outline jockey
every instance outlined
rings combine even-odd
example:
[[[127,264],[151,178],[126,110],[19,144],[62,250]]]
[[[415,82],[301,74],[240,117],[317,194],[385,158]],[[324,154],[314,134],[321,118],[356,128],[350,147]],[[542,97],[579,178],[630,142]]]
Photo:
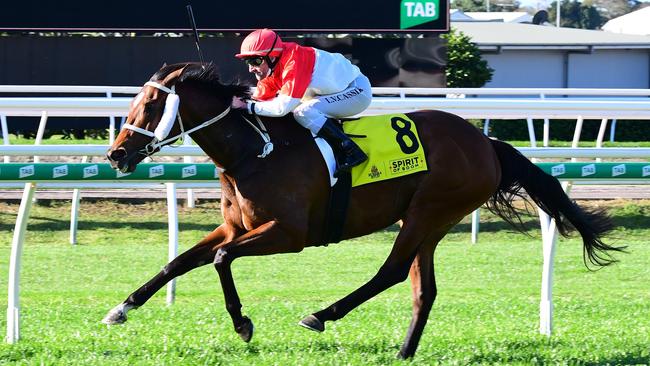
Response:
[[[328,52],[315,48],[302,46],[292,42],[283,42],[275,32],[269,29],[260,29],[254,31],[245,38],[241,46],[241,52],[235,55],[248,65],[249,71],[255,75],[258,81],[252,100],[245,102],[235,97],[232,104],[233,108],[245,108],[251,114],[273,117],[280,117],[292,112],[297,122],[317,136],[326,140],[333,149],[337,162],[336,176],[365,161],[367,156],[342,130],[336,118],[347,117],[361,113],[370,105],[372,94],[369,80],[360,70],[341,54]]]

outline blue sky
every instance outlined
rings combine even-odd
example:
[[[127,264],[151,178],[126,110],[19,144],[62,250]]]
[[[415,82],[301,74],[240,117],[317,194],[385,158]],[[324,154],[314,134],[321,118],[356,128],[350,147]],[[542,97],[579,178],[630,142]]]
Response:
[[[545,9],[555,0],[519,0],[521,6],[529,6],[535,9]],[[650,1],[650,0],[641,0],[642,2],[646,2]]]
[[[544,9],[548,7],[548,5],[553,1],[541,0],[519,0],[520,3],[522,7],[527,6],[529,6],[536,9]]]

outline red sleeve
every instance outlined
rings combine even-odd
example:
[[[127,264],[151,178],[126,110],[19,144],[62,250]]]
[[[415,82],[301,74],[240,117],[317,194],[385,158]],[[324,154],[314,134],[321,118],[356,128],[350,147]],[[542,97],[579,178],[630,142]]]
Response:
[[[278,93],[293,98],[301,99],[304,95],[311,81],[315,60],[315,50],[310,47],[303,47],[290,43],[286,43],[285,52],[282,56],[272,75],[258,81],[257,88],[253,96],[253,99],[265,101],[275,98]]]
[[[293,51],[292,56],[286,63],[282,71],[282,86],[280,92],[281,94],[300,99],[304,96],[305,92],[311,81],[315,59],[315,52],[312,48],[304,47],[299,47]]]
[[[282,79],[283,83],[280,92],[281,94],[300,99],[302,98],[306,89],[306,84],[304,88],[299,88],[299,80],[296,80],[300,75],[298,68],[296,65],[295,59],[292,59],[285,64],[282,74]]]
[[[256,100],[264,101],[269,100],[275,98],[279,90],[279,89],[274,82],[273,78],[268,77],[261,80],[257,82],[256,90],[253,95],[252,98]]]

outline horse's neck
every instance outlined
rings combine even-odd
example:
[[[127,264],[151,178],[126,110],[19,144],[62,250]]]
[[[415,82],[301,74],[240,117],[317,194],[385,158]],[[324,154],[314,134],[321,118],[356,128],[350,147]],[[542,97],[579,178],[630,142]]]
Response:
[[[263,140],[255,131],[252,127],[247,124],[239,114],[236,112],[230,114],[221,120],[212,125],[192,133],[192,138],[213,161],[218,166],[227,170],[233,170],[257,150],[261,151],[263,144]]]
[[[312,143],[311,132],[300,125],[290,114],[284,117],[261,117],[262,122],[269,132],[271,136],[272,142],[288,146],[302,145],[306,143]]]
[[[216,126],[195,132],[192,137],[211,159],[220,167],[228,171],[252,168],[261,161],[257,156],[262,154],[265,142],[262,136],[241,116],[235,112],[218,122]],[[301,145],[313,144],[309,131],[302,127],[290,116],[280,117],[260,117],[262,125],[258,124],[254,117],[244,115],[254,126],[261,130],[266,130],[274,146],[273,154],[277,154],[286,149],[291,149],[290,153],[300,154]]]

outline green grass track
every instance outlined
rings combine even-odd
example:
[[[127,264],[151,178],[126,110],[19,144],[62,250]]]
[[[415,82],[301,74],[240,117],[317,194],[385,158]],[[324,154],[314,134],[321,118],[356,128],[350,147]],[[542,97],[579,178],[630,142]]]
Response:
[[[167,258],[166,208],[163,203],[126,204],[108,200],[94,202],[82,201],[78,235],[79,245],[68,245],[69,202],[41,202],[33,207],[24,251],[21,294],[22,338],[16,345],[0,344],[0,364],[21,365],[424,365],[527,364],[610,365],[650,363],[650,224],[650,201],[602,201],[590,204],[606,206],[615,217],[616,229],[608,242],[629,247],[629,254],[618,255],[620,263],[591,273],[583,266],[581,242],[575,238],[560,240],[556,256],[554,334],[550,339],[538,333],[542,252],[539,225],[534,216],[528,219],[530,237],[511,231],[503,222],[483,211],[478,245],[470,244],[470,221],[463,221],[442,241],[435,255],[438,295],[414,360],[400,361],[395,359],[411,317],[411,299],[409,281],[399,284],[366,303],[335,323],[328,322],[324,334],[313,333],[297,325],[298,320],[348,294],[373,276],[389,252],[397,230],[395,226],[369,236],[326,247],[304,249],[303,253],[239,259],[232,266],[245,312],[253,321],[257,330],[250,344],[241,342],[225,309],[216,271],[209,264],[178,279],[176,304],[165,306],[165,290],[160,291],[146,305],[129,313],[129,321],[125,325],[108,327],[100,323],[105,313],[161,269]],[[216,202],[203,202],[194,209],[180,209],[180,240],[185,250],[220,223],[220,216]],[[6,289],[11,238],[19,205],[0,201],[0,289]],[[6,297],[0,296],[0,325],[5,333]]]

